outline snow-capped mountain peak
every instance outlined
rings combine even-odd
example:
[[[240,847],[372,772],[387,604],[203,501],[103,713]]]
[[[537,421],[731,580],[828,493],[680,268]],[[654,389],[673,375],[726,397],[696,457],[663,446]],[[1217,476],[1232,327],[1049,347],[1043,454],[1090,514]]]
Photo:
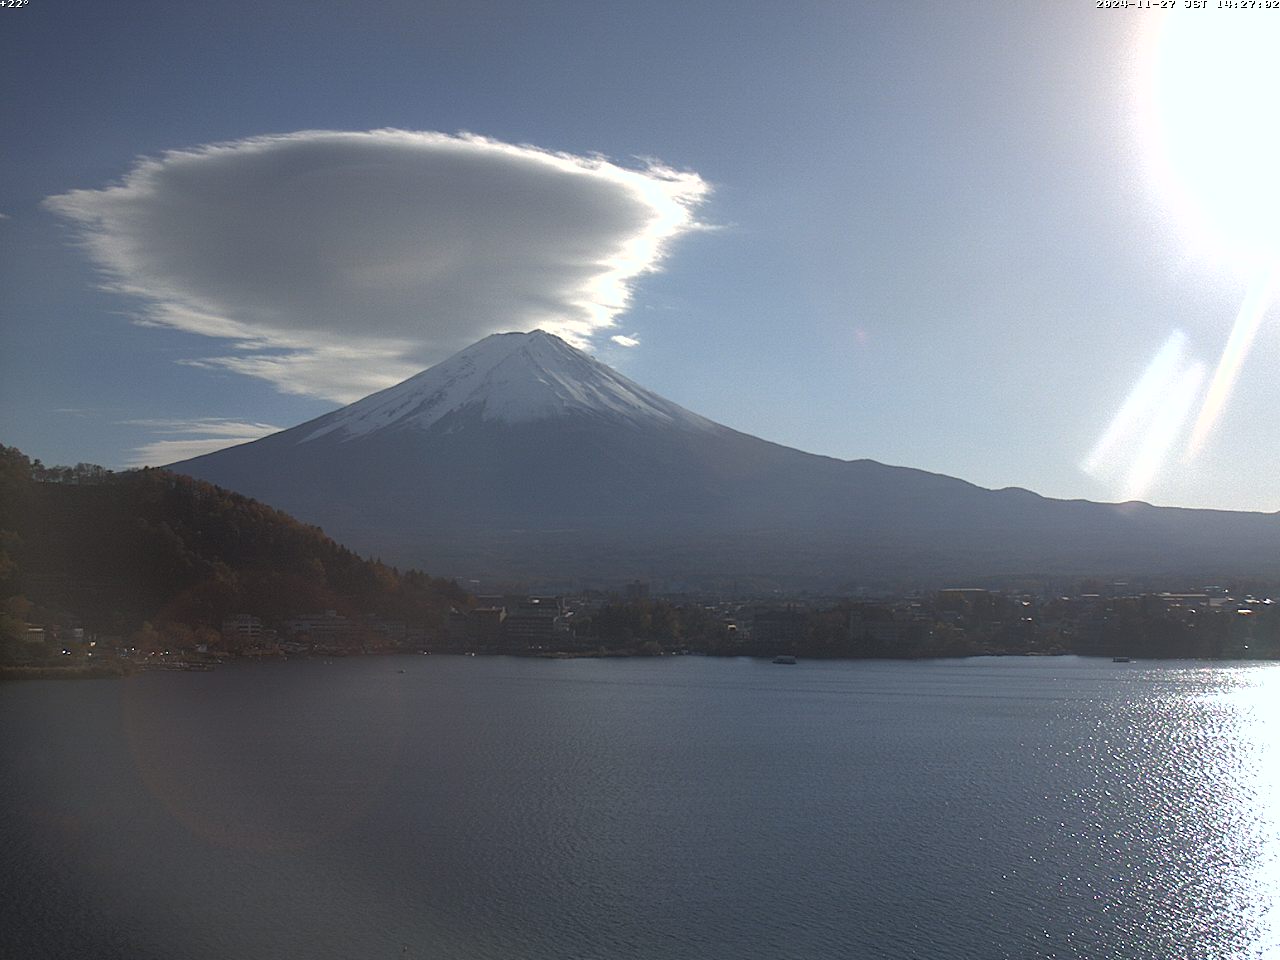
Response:
[[[715,425],[637,385],[553,336],[536,332],[493,336],[397,386],[289,430],[173,465],[175,469],[286,509],[350,545],[402,565],[497,581],[625,582],[650,573],[679,583],[774,582],[839,585],[948,582],[1037,570],[1036,576],[1079,577],[1101,569],[1143,577],[1280,576],[1280,516],[1047,500],[1025,491],[988,491],[954,478],[864,460],[846,461],[806,453]]]
[[[314,421],[301,443],[328,436],[342,441],[394,428],[426,430],[454,412],[469,411],[486,420],[511,424],[567,416],[588,416],[638,425],[655,424],[701,430],[716,428],[714,423],[652,393],[552,334],[539,330],[526,333],[508,333],[491,335],[421,373]]]

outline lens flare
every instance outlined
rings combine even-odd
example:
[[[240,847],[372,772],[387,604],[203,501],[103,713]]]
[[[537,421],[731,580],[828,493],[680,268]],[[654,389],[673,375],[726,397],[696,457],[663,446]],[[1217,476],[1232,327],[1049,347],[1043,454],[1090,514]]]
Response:
[[[1199,393],[1205,374],[1205,364],[1187,357],[1187,337],[1180,331],[1174,331],[1158,351],[1081,467],[1088,474],[1100,479],[1114,479],[1121,484],[1125,499],[1137,499],[1143,496],[1158,474],[1181,433]]]
[[[1137,499],[1144,496],[1161,469],[1182,432],[1205,376],[1205,366],[1195,361],[1180,371],[1167,391],[1163,402],[1157,406],[1142,442],[1138,445],[1127,479],[1125,499]]]
[[[1234,269],[1247,271],[1253,278],[1196,417],[1185,448],[1184,463],[1194,460],[1202,451],[1226,407],[1280,280],[1280,126],[1272,120],[1280,81],[1280,17],[1240,17],[1219,11],[1174,9],[1162,17],[1140,52],[1138,128],[1150,177],[1179,222],[1189,245]],[[1204,364],[1186,359],[1186,336],[1176,331],[1157,355],[1081,468],[1092,476],[1114,475],[1130,497],[1137,497],[1153,483],[1189,419],[1205,375]]]
[[[1199,453],[1220,416],[1247,356],[1259,327],[1273,298],[1278,271],[1273,269],[1263,273],[1251,287],[1240,310],[1219,362],[1187,445],[1186,459],[1191,460]]]

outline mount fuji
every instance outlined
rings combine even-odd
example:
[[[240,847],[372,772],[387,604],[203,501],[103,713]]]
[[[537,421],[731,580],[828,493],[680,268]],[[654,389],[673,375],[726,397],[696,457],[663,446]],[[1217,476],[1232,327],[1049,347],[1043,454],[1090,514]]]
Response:
[[[841,461],[774,444],[710,421],[642,387],[549,333],[535,332],[492,335],[412,378],[319,418],[261,439],[172,465],[171,469],[247,494],[311,522],[354,549],[439,575],[605,585],[637,578],[687,585],[742,584],[827,588],[1037,575],[1227,577],[1280,575],[1280,515],[1051,500],[1022,489],[988,490],[954,478],[867,460]]]

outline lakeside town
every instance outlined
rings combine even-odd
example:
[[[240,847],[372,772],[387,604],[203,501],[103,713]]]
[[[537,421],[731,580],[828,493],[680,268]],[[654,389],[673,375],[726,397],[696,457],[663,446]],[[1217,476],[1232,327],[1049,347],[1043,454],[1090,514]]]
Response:
[[[475,596],[473,605],[451,608],[442,623],[423,624],[322,610],[272,621],[245,611],[223,619],[221,629],[145,623],[129,635],[96,634],[72,623],[24,624],[20,642],[8,644],[5,658],[10,675],[31,671],[122,673],[137,669],[206,669],[225,661],[324,657],[413,652],[564,657],[693,654],[721,656],[902,659],[996,655],[1086,655],[1136,659],[1173,658],[1272,659],[1280,656],[1280,606],[1274,597],[1209,585],[1196,590],[1136,592],[1126,583],[1082,582],[1070,593],[961,587],[874,598],[808,596],[738,599],[684,595],[650,595],[649,584],[637,580],[618,592],[554,596],[499,594]]]

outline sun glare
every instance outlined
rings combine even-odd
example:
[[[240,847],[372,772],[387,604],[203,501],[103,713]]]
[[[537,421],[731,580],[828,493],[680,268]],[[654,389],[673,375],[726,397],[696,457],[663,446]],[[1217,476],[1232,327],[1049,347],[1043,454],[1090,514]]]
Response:
[[[1193,461],[1205,446],[1225,408],[1260,327],[1274,299],[1280,267],[1280,127],[1273,118],[1280,87],[1280,17],[1236,15],[1235,11],[1177,9],[1165,15],[1147,36],[1140,59],[1138,130],[1147,170],[1163,202],[1168,205],[1188,245],[1218,266],[1248,277],[1248,290],[1204,396],[1185,448],[1185,461]],[[1205,365],[1185,355],[1185,336],[1176,330],[1137,385],[1081,468],[1093,476],[1122,476],[1125,496],[1139,497],[1156,479],[1172,446],[1176,443],[1200,393]]]
[[[1280,127],[1274,122],[1280,79],[1280,17],[1252,17],[1179,10],[1164,17],[1150,47],[1142,112],[1143,138],[1152,173],[1194,245],[1249,271],[1264,263],[1268,266],[1280,258]]]

